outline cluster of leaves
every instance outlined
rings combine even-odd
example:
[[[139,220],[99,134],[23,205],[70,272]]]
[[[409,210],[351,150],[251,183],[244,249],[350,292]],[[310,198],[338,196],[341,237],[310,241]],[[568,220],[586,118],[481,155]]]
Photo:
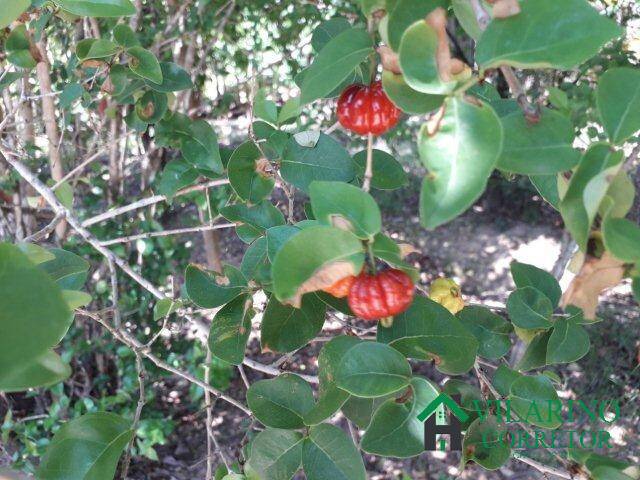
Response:
[[[429,172],[423,181],[419,212],[424,226],[433,229],[460,215],[480,197],[493,170],[529,177],[546,200],[559,210],[593,272],[565,298],[553,276],[528,264],[513,263],[511,272],[517,288],[506,302],[509,321],[481,306],[466,307],[456,315],[422,295],[388,327],[378,326],[375,341],[337,335],[320,352],[318,396],[306,380],[292,373],[253,383],[247,393],[248,408],[266,428],[246,447],[244,473],[229,473],[226,478],[291,478],[301,467],[309,479],[365,479],[364,461],[350,437],[328,421],[339,411],[365,432],[359,448],[375,455],[404,458],[420,455],[424,447],[419,412],[441,393],[437,385],[413,373],[409,360],[434,362],[438,370],[452,377],[470,372],[479,357],[500,360],[510,351],[513,331],[528,344],[526,353],[514,370],[501,366],[491,379],[500,395],[511,400],[514,411],[524,417],[532,403],[558,400],[550,366],[577,361],[589,351],[590,341],[583,325],[593,322],[599,287],[591,285],[607,254],[615,259],[616,281],[638,274],[640,228],[625,218],[635,193],[623,166],[623,145],[640,129],[638,71],[627,68],[611,69],[601,77],[597,92],[599,117],[609,140],[581,152],[573,148],[575,133],[570,119],[559,108],[543,107],[534,121],[524,116],[517,101],[502,99],[490,83],[477,83],[496,67],[573,69],[622,32],[614,22],[600,15],[584,0],[525,0],[517,14],[491,20],[484,31],[469,0],[362,0],[362,11],[374,25],[378,21],[378,35],[340,16],[323,23],[312,33],[313,62],[295,77],[301,94],[278,107],[265,89],[255,95],[250,138],[231,152],[220,149],[215,131],[208,123],[170,110],[173,92],[193,88],[189,75],[176,64],[159,60],[127,25],[114,26],[112,39],[86,39],[75,45],[76,59],[87,79],[104,78],[99,88],[111,101],[128,107],[127,125],[140,133],[152,130],[156,145],[180,151],[180,157],[166,164],[157,188],[170,199],[176,192],[205,178],[228,177],[231,189],[214,212],[236,224],[236,234],[248,247],[239,268],[228,264],[219,275],[190,264],[185,273],[184,301],[206,309],[219,308],[211,324],[208,344],[215,358],[234,365],[242,365],[254,315],[252,295],[261,289],[269,296],[259,329],[262,349],[286,354],[308,345],[322,329],[328,312],[352,316],[347,303],[319,292],[341,278],[360,273],[367,259],[400,269],[417,281],[419,272],[404,258],[408,250],[384,234],[380,210],[373,196],[359,188],[366,171],[367,151],[352,154],[328,134],[300,128],[298,118],[314,102],[336,97],[349,83],[366,82],[377,70],[376,42],[379,36],[396,64],[382,72],[383,86],[390,99],[407,113],[432,117],[418,132],[419,157]],[[55,384],[70,376],[69,366],[53,350],[73,321],[72,311],[92,300],[80,290],[86,279],[88,263],[68,252],[25,245],[1,244],[0,249],[0,283],[12,286],[0,298],[0,324],[10,333],[0,338],[0,391],[16,391]],[[113,478],[122,451],[134,435],[129,422],[114,414],[94,411],[65,424],[55,435],[40,465],[39,478],[59,478],[65,471],[74,478]],[[510,447],[501,444],[486,452],[482,446],[483,431],[492,424],[473,417],[466,426],[464,463],[471,460],[488,469],[499,469],[511,456]],[[454,70],[441,18],[448,7],[471,38],[477,39],[475,74],[468,65]],[[57,14],[118,18],[136,12],[129,0],[54,0]],[[48,12],[30,25],[14,27],[6,41],[7,61],[27,70],[36,65],[30,36],[46,27]],[[401,166],[391,154],[373,150],[373,189],[399,189],[407,180]],[[305,220],[296,222],[269,201],[277,180],[308,195]],[[570,451],[570,459],[583,464],[595,480],[607,478],[612,468],[621,479],[625,465]],[[462,394],[464,409],[483,396],[477,386],[452,378],[442,391]],[[66,85],[65,106],[89,93],[81,81]],[[30,5],[19,1],[0,20],[7,25]],[[156,304],[156,319],[172,313],[174,302],[165,299]],[[556,419],[544,417],[536,425],[551,430],[560,427]]]

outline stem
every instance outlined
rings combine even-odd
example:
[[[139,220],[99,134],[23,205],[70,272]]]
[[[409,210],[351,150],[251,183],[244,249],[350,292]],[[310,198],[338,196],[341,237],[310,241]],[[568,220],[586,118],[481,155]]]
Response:
[[[363,182],[362,188],[365,192],[369,192],[372,178],[373,176],[373,141],[374,137],[372,133],[369,133],[367,139],[367,151],[366,164]]]

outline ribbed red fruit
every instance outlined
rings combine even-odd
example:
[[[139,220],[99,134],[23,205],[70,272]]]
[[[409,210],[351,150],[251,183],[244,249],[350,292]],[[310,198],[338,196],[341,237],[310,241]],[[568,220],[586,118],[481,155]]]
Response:
[[[348,296],[348,304],[354,314],[363,319],[373,321],[393,316],[403,312],[411,305],[414,295],[414,284],[410,277],[402,271],[395,269],[389,269],[372,276],[363,272],[356,279],[352,286]]]
[[[346,129],[362,135],[372,134],[381,135],[395,126],[400,118],[401,112],[389,99],[383,89],[381,82],[375,81],[369,86],[358,84],[351,85],[344,90],[338,101],[337,114],[340,124]]]
[[[355,280],[356,277],[350,275],[339,280],[329,287],[323,289],[323,291],[328,293],[337,298],[342,298],[347,297]]]

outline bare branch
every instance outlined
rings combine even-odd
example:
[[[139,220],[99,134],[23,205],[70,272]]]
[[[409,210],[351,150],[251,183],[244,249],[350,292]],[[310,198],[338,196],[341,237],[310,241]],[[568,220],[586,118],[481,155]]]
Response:
[[[317,384],[320,382],[317,376],[313,376],[302,374],[295,372],[286,372],[274,367],[268,366],[250,359],[244,358],[243,364],[255,370],[275,376],[278,376],[284,373],[293,373],[297,375],[305,380],[310,383]]]
[[[192,227],[154,232],[150,232],[118,238],[101,242],[101,246],[107,246],[115,244],[132,242],[141,239],[153,238],[190,233],[195,233],[230,228],[234,228],[236,225],[232,223],[223,223],[225,224],[209,225],[204,225],[196,227]]]

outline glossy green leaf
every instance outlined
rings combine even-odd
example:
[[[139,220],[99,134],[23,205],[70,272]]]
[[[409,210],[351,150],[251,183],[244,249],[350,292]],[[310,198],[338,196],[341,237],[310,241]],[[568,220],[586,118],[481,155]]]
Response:
[[[615,144],[620,144],[624,142],[640,129],[640,71],[632,68],[611,68],[600,77],[596,94],[598,108],[603,125],[611,141]]]
[[[329,424],[322,424],[310,428],[309,437],[305,439],[302,459],[306,480],[366,480],[366,473],[362,458],[352,441],[342,429]]]
[[[349,393],[339,388],[333,384],[323,385],[321,382],[319,393],[319,397],[317,402],[312,410],[308,412],[304,419],[305,424],[309,426],[320,424],[335,414],[344,404],[350,397]]]
[[[503,466],[511,457],[511,450],[508,439],[500,439],[500,434],[504,431],[504,427],[498,424],[496,417],[490,416],[484,419],[476,419],[470,426],[465,435],[463,442],[464,461],[473,461],[488,470],[496,470]]]
[[[275,178],[272,172],[264,170],[265,164],[261,163],[266,161],[263,156],[260,150],[254,143],[249,141],[242,144],[236,149],[229,160],[228,167],[228,174],[231,185],[240,198],[251,203],[256,203],[269,196],[275,185]]]
[[[326,307],[314,294],[308,294],[303,297],[301,307],[297,308],[281,304],[274,296],[271,297],[263,315],[261,326],[261,340],[262,350],[283,353],[291,352],[302,347],[318,335],[324,324]]]
[[[170,200],[175,194],[179,190],[194,183],[199,176],[199,172],[189,164],[180,158],[179,160],[171,160],[165,167],[160,176],[159,185],[159,193],[166,196]]]
[[[33,57],[30,50],[30,43],[26,33],[26,25],[17,25],[11,32],[5,41],[5,49],[7,56],[7,60],[14,65],[21,68],[28,69],[34,68],[36,65],[36,61]]]
[[[548,175],[571,170],[580,161],[580,152],[572,147],[574,137],[573,126],[570,120],[562,114],[550,109],[544,109],[539,122],[535,124],[529,123],[521,112],[516,112],[500,118],[504,134],[504,143],[502,152],[496,167],[507,172],[529,175]]]
[[[112,41],[104,39],[96,39],[91,43],[90,47],[86,53],[83,52],[83,56],[78,58],[82,61],[94,59],[102,59],[111,57],[121,51],[121,47]],[[80,52],[81,51],[77,51],[79,56]]]
[[[290,480],[300,468],[302,464],[302,458],[303,438],[301,434],[292,431],[267,428],[256,436],[251,445],[251,452],[247,465],[265,480]]]
[[[623,159],[623,152],[615,152],[606,144],[594,144],[585,153],[571,178],[567,191],[560,204],[560,209],[565,225],[580,248],[585,251],[591,225],[603,199],[608,189],[608,184],[615,176]]]
[[[236,231],[241,238],[249,244],[258,237],[264,234],[267,229],[277,226],[285,224],[284,216],[280,210],[268,201],[265,200],[254,206],[248,206],[245,204],[236,204],[225,207],[220,210],[221,215],[228,220],[237,224]]]
[[[430,132],[428,125],[424,125],[420,131],[418,141],[420,157],[429,171],[423,182],[420,203],[420,213],[422,224],[428,228],[434,228],[449,221],[466,210],[483,192],[502,149],[502,128],[495,112],[486,104],[477,105],[458,98],[453,98],[445,101],[445,112],[437,133]]]
[[[49,275],[29,261],[27,257],[15,246],[5,243],[0,243],[0,282],[3,286],[3,293],[0,297],[0,327],[3,333],[0,337],[0,370],[18,368],[22,365],[32,362],[35,357],[42,355],[59,342],[66,332],[73,318],[60,289]]]
[[[262,283],[268,279],[267,283],[270,283],[270,264],[267,251],[267,239],[264,237],[260,237],[251,244],[247,249],[242,260],[240,269],[244,276],[249,280],[255,280],[260,283]]]
[[[221,308],[216,314],[212,321],[208,339],[210,349],[212,354],[216,357],[228,363],[235,365],[240,365],[244,360],[246,344],[251,333],[251,320],[254,315],[251,297],[244,295],[239,295]]]
[[[495,372],[493,377],[492,382],[497,391],[504,397],[505,397],[509,394],[511,386],[517,379],[523,377],[523,375],[516,371],[509,368],[505,364],[500,364]]]
[[[401,74],[395,74],[389,71],[384,71],[382,75],[382,81],[384,90],[391,101],[405,113],[414,114],[424,114],[438,109],[442,104],[445,97],[441,95],[436,95],[424,93],[415,90],[408,85]]]
[[[157,58],[152,52],[139,46],[135,46],[127,50],[129,68],[137,75],[156,84],[162,84],[163,80],[162,70]]]
[[[555,404],[557,410],[560,403],[557,393],[550,379],[542,374],[536,376],[523,376],[518,378],[511,384],[509,398],[511,402],[511,407],[520,418],[527,423],[545,428],[554,429],[559,427],[562,423],[562,419],[558,417],[559,413],[553,411],[548,405]]]
[[[301,104],[307,104],[325,96],[331,92],[345,80],[361,62],[365,60],[372,51],[372,40],[366,30],[358,28],[352,28],[342,32],[328,42],[318,54],[305,74],[301,87]]]
[[[52,260],[56,258],[54,254],[45,248],[35,244],[22,242],[20,243],[16,243],[15,246],[19,248],[21,252],[25,254],[32,263],[36,265]]]
[[[0,80],[0,93],[6,88],[8,87],[16,81],[23,77],[23,74],[19,72],[6,72]]]
[[[439,95],[451,93],[455,88],[458,82],[454,80],[445,81],[441,78],[437,63],[438,35],[434,28],[422,19],[418,19],[407,29],[402,38],[398,53],[400,66],[406,83],[411,88],[422,93]],[[427,5],[432,2],[423,2]]]
[[[566,0],[562,2],[555,0],[528,0],[521,3],[521,13],[511,17],[493,20],[479,39],[477,47],[476,60],[483,70],[501,65],[509,65],[519,68],[555,68],[569,70],[579,65],[596,54],[605,43],[621,35],[622,31],[614,21],[603,16],[585,0]]]
[[[381,150],[373,149],[373,163],[372,168],[373,172],[373,176],[371,180],[371,187],[375,189],[384,190],[392,190],[397,189],[405,185],[408,180],[407,176],[401,164],[391,155]],[[361,180],[364,178],[366,166],[366,149],[355,154],[353,158],[356,168],[356,175]]]
[[[115,26],[113,30],[113,37],[116,42],[121,46],[125,48],[129,48],[141,45],[136,34],[129,25],[127,25],[122,23]]]
[[[443,373],[455,375],[465,373],[472,368],[478,349],[478,341],[455,316],[439,304],[423,296],[416,296],[410,308],[405,312],[395,317],[392,327],[386,328],[378,325],[377,341],[387,343],[408,357],[423,360],[435,360],[436,367]]]
[[[553,275],[535,266],[514,261],[510,267],[512,276],[517,288],[533,287],[544,293],[551,303],[554,308],[558,305],[562,292],[560,285]]]
[[[3,29],[7,27],[23,13],[31,4],[30,0],[13,0],[3,5],[3,9],[0,13],[0,29]]]
[[[607,466],[599,466],[594,469],[591,473],[593,480],[633,480],[633,477],[627,475],[621,471],[613,467]]]
[[[551,327],[550,319],[553,313],[553,305],[547,296],[535,287],[527,286],[518,289],[511,293],[507,301],[507,310],[510,318],[514,325],[524,329],[546,329]]]
[[[17,392],[26,390],[31,388],[51,386],[68,378],[71,374],[71,368],[54,351],[50,350],[28,361],[0,369],[0,391],[5,392]]]
[[[39,267],[50,275],[60,288],[67,290],[80,290],[84,285],[90,265],[86,260],[71,252],[61,249],[53,248],[48,251],[53,254],[56,258],[40,264]]]
[[[522,357],[515,368],[519,371],[524,372],[543,367],[547,365],[547,349],[551,331],[541,331],[534,336],[528,344],[526,349]]]
[[[140,97],[136,103],[136,113],[141,120],[150,124],[155,124],[163,118],[168,109],[168,99],[166,94],[153,91],[148,91],[141,97]]]
[[[393,6],[388,12],[388,24],[387,28],[389,45],[394,51],[398,51],[401,45],[401,42],[404,32],[417,21],[422,20],[432,11],[439,7],[447,8],[447,1],[443,0],[396,0]]]
[[[513,331],[512,326],[504,319],[487,308],[479,306],[469,306],[457,313],[457,317],[461,322],[476,338],[479,346],[478,355],[491,359],[497,359],[507,354],[511,347],[510,333]]]
[[[221,160],[217,136],[210,124],[204,120],[199,120],[192,123],[182,140],[181,145],[181,150],[185,160],[190,164],[196,168],[208,170],[218,174],[223,172],[224,168]]]
[[[549,339],[547,349],[546,360],[548,364],[565,363],[575,362],[584,356],[589,352],[590,344],[589,336],[584,327],[576,323],[570,319],[563,318],[559,318],[554,323],[553,331]]]
[[[337,369],[335,379],[337,386],[353,395],[367,398],[380,397],[408,387],[411,377],[411,367],[403,355],[396,350],[387,345],[375,342],[363,342],[354,346],[345,352]]]
[[[272,272],[274,284],[274,292],[279,301],[298,303],[298,297],[307,290],[304,282],[314,281],[314,277],[321,272],[326,272],[336,268],[342,273],[355,275],[360,272],[364,261],[364,255],[361,241],[350,232],[327,226],[315,226],[303,230],[288,240],[282,247],[274,259]],[[317,289],[310,286],[311,291]],[[308,254],[313,251],[313,255]]]
[[[66,109],[72,105],[75,101],[82,97],[84,90],[80,84],[76,83],[70,83],[65,86],[59,96],[59,107],[62,109]]]
[[[377,409],[362,439],[361,444],[362,449],[368,453],[386,457],[407,458],[419,455],[424,451],[424,424],[417,417],[439,394],[437,387],[427,380],[415,376],[411,381],[410,387],[412,394],[410,399],[404,403],[398,403],[395,398],[387,400]]]
[[[145,78],[145,84],[150,88],[156,91],[164,93],[170,93],[194,88],[189,73],[177,64],[170,62],[160,62],[160,67],[162,78],[160,82],[155,79]]]
[[[75,310],[81,307],[87,306],[92,300],[91,295],[87,293],[82,291],[72,290],[63,290],[62,292],[64,300],[67,304],[70,310]]]
[[[301,146],[294,137],[290,139],[285,149],[281,165],[281,175],[289,183],[302,190],[306,193],[312,181],[317,180],[350,182],[355,177],[355,167],[350,155],[341,144],[328,135],[321,134],[314,147]]]
[[[636,192],[634,183],[626,172],[621,168],[615,177],[610,183],[605,197],[606,201],[601,202],[598,212],[601,217],[625,217],[629,212],[633,206]]]
[[[477,41],[483,31],[478,24],[477,17],[471,2],[473,0],[452,0],[451,2],[452,8],[456,18],[464,30],[470,37]]]
[[[532,183],[543,198],[546,201],[558,211],[560,207],[559,205],[561,200],[558,185],[558,175],[535,175],[529,177]]]
[[[197,305],[202,308],[215,308],[225,304],[241,294],[246,287],[246,281],[243,274],[236,268],[230,265],[225,265],[223,269],[223,275],[207,271],[193,264],[188,266],[185,272],[185,292],[190,299]]]
[[[315,52],[320,52],[329,41],[344,31],[352,27],[349,20],[344,17],[334,17],[318,25],[313,32],[311,44]]]
[[[133,15],[137,12],[130,0],[54,0],[54,3],[64,10],[75,15],[93,17],[116,17]]]
[[[247,400],[249,407],[259,421],[269,427],[287,429],[295,429],[304,427],[303,417],[314,407],[313,393],[309,384],[298,376],[291,374],[283,374],[275,378],[258,381],[252,384],[247,392]]]
[[[276,124],[278,117],[278,110],[274,101],[266,99],[267,92],[263,89],[259,89],[254,98],[253,110],[254,116],[271,124]]]
[[[606,217],[602,225],[603,238],[606,249],[618,259],[630,263],[640,263],[640,227],[635,223],[629,220],[622,218],[616,218]]]
[[[99,412],[97,413],[88,413],[66,423],[57,431],[47,449],[38,469],[38,478],[44,480],[110,480],[114,478],[118,462],[133,433],[131,429],[131,421],[111,413]]]
[[[371,195],[357,187],[343,182],[335,182],[313,181],[309,187],[309,195],[315,218],[322,223],[351,232],[357,237],[364,240],[371,239],[381,230],[381,215],[379,207]]]

